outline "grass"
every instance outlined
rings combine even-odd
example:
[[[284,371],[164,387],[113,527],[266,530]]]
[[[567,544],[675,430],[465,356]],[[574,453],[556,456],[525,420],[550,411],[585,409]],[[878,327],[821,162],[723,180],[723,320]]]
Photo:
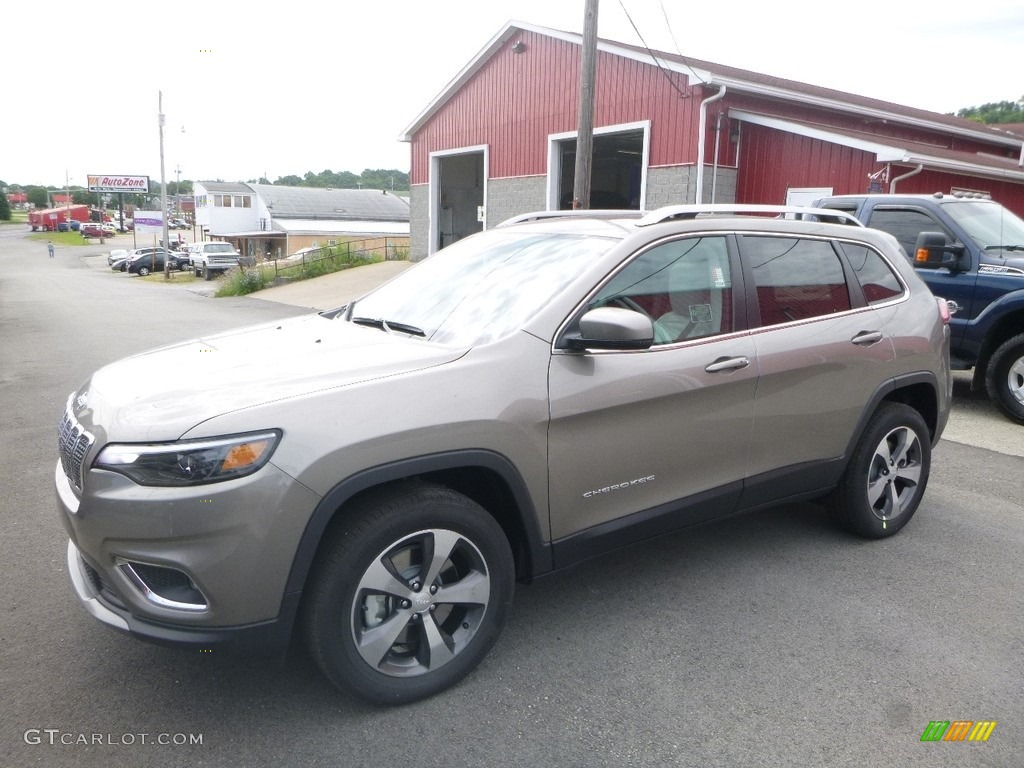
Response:
[[[165,279],[163,270],[162,269],[143,277],[138,276],[134,279],[155,283],[173,283],[179,285],[195,282],[197,279],[191,270],[179,271],[174,269],[170,273],[170,280]]]
[[[98,239],[92,240],[82,237],[78,232],[38,232],[29,234],[26,239],[37,241],[44,244],[48,241],[52,241],[55,245],[68,246],[85,246],[98,244]],[[105,244],[111,244],[110,247],[115,247],[113,238],[105,238]]]
[[[242,267],[228,271],[215,295],[220,297],[245,295],[274,285],[278,277],[291,281],[309,279],[329,274],[353,267],[383,261],[383,256],[370,254],[338,252],[341,248],[329,249],[321,258],[301,263],[275,267],[274,263],[264,264],[254,267]]]

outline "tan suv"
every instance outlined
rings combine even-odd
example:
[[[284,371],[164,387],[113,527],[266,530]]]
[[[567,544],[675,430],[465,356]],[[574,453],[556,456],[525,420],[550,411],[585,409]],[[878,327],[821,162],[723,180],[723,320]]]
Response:
[[[374,701],[407,703],[454,684],[476,666],[497,639],[515,584],[624,545],[705,521],[782,502],[822,498],[845,528],[872,539],[900,531],[919,507],[928,481],[931,451],[947,420],[951,393],[947,307],[928,292],[891,236],[861,227],[784,218],[806,210],[683,205],[650,212],[553,212],[526,216],[458,242],[339,310],[206,337],[124,360],[97,371],[68,401],[60,421],[55,479],[73,586],[87,611],[110,626],[158,642],[283,648],[298,623],[316,662],[332,681]]]

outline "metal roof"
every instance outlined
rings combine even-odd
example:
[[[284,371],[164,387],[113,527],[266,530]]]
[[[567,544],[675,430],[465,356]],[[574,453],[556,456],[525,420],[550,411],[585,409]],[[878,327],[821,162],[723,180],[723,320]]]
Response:
[[[273,223],[274,229],[293,234],[307,233],[312,234],[348,234],[367,235],[372,234],[406,236],[410,233],[409,221],[323,220],[297,219],[280,219],[275,216]]]
[[[215,194],[253,194],[249,185],[239,182],[203,181],[199,181],[195,183],[199,183],[208,193]]]
[[[255,184],[245,185],[257,194],[270,211],[275,223],[280,223],[282,219],[349,221],[409,222],[410,217],[410,204],[406,198],[382,190],[360,189],[332,189]]]

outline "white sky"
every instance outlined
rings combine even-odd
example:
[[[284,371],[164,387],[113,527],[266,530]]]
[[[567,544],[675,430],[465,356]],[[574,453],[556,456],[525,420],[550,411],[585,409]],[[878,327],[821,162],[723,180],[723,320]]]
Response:
[[[308,0],[248,4],[218,0],[115,4],[54,0],[42,4],[6,3],[0,19],[0,40],[8,76],[0,96],[0,181],[25,185],[85,184],[88,173],[148,175],[159,181],[158,92],[163,91],[166,179],[209,179],[232,181],[326,170],[360,172],[365,168],[409,168],[409,146],[396,138],[509,19],[581,33],[585,0],[343,0],[337,3]],[[686,3],[676,0],[601,0],[599,36],[628,43],[641,43],[622,10],[624,5],[649,47],[939,112],[1024,97],[1024,3],[1019,0],[861,0],[855,3],[788,4],[751,0]]]

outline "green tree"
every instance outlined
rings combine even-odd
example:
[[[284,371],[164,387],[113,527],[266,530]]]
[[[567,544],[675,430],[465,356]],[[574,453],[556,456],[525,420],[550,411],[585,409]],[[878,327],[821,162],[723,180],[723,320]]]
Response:
[[[11,221],[12,215],[10,204],[6,194],[0,192],[0,221]],[[1,183],[0,186],[4,186]]]
[[[27,190],[27,199],[29,204],[38,209],[44,209],[48,206],[49,200],[48,193],[46,189],[42,187],[32,187]]]
[[[957,116],[986,124],[1003,124],[1024,123],[1024,97],[1015,102],[1005,101],[985,104],[978,106],[963,108],[957,112]]]

